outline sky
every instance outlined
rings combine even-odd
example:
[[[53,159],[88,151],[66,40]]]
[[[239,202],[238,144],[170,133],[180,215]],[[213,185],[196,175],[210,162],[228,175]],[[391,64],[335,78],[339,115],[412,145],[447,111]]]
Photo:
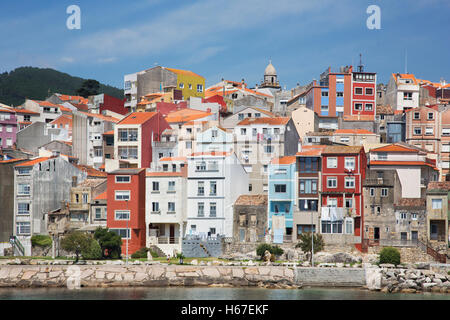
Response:
[[[295,86],[308,84],[330,66],[334,69],[348,65],[358,66],[361,53],[365,71],[377,73],[378,82],[387,83],[392,73],[409,71],[419,78],[438,82],[442,77],[450,83],[450,1],[446,0],[338,0],[222,0],[135,0],[131,1],[103,0],[39,0],[0,1],[0,72],[10,71],[21,66],[51,68],[76,76],[97,80],[123,89],[123,75],[137,72],[158,65],[192,71],[205,77],[207,87],[223,79],[238,81],[244,80],[251,87],[262,81],[265,68],[270,60],[276,69],[280,84],[288,89]],[[81,11],[81,29],[69,30],[65,22],[71,17],[66,11],[70,5],[78,5]],[[366,24],[373,12],[366,11],[371,4],[380,7],[380,29],[369,29]]]

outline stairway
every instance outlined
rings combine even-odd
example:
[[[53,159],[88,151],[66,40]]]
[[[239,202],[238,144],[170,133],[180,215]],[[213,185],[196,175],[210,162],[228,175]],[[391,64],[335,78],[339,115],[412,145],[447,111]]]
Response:
[[[13,249],[13,254],[15,257],[17,252],[17,256],[24,256],[25,254],[25,249],[19,240],[16,236],[13,236],[11,240],[12,240],[11,242]]]
[[[445,254],[441,254],[439,253],[426,243],[423,243],[423,242],[419,240],[418,243],[420,249],[424,252],[433,257],[435,261],[442,263],[446,263],[447,262],[447,258]]]
[[[152,251],[157,253],[158,255],[158,257],[166,257],[167,255],[156,245],[152,245],[148,248]]]
[[[211,257],[211,255],[207,249],[204,245],[205,244],[201,244],[201,242],[199,245],[207,255],[209,257]]]

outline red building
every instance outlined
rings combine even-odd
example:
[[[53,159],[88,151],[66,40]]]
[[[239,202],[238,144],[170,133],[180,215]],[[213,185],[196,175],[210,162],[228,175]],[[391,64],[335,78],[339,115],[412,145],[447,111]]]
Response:
[[[90,98],[91,102],[94,106],[94,109],[97,109],[100,114],[103,114],[103,111],[109,110],[110,111],[120,114],[124,115],[128,113],[128,110],[124,107],[125,99],[121,99],[107,95],[108,94],[100,94]]]
[[[364,203],[362,183],[365,179],[367,163],[366,155],[363,147],[357,146],[326,146],[322,153],[322,184],[321,201],[322,205],[321,220],[321,232],[324,236],[324,240],[327,242],[327,234],[331,235],[334,239],[338,239],[335,234],[342,234],[343,236],[341,240],[347,243],[353,243],[360,251],[363,237],[363,207]]]
[[[128,236],[128,256],[146,245],[145,205],[145,168],[140,169],[121,169],[108,173],[107,180],[107,227],[118,234],[122,237],[122,254],[126,256],[127,240]]]

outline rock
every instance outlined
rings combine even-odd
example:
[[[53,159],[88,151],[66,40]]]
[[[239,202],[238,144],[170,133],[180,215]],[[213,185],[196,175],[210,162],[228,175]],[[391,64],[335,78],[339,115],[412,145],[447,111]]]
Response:
[[[386,286],[387,287],[383,287],[381,290],[382,293],[389,293],[389,288]]]
[[[306,261],[302,263],[301,266],[304,267],[310,267],[311,265],[309,261]]]
[[[344,266],[344,263],[336,263],[336,267],[341,268],[345,267]]]
[[[297,261],[299,256],[298,252],[296,250],[290,249],[286,249],[283,255],[284,255],[285,260],[290,261]]]
[[[409,279],[413,279],[414,280],[418,278],[416,274],[412,273],[408,274],[407,277]]]
[[[416,289],[410,288],[405,288],[400,291],[403,293],[416,293]]]
[[[395,268],[395,265],[391,264],[380,264],[379,266],[382,268]]]
[[[271,256],[271,254],[267,249],[264,253],[263,257],[263,261],[268,262],[270,262]]]
[[[213,278],[217,278],[220,277],[220,274],[217,268],[206,268],[202,270],[203,275],[209,277]]]
[[[442,284],[442,280],[437,278],[433,278],[432,282],[436,283],[438,285]]]
[[[431,292],[436,292],[434,293],[440,292],[441,288],[439,286],[435,286],[431,288]]]
[[[426,262],[418,262],[420,263],[416,263],[415,266],[416,269],[428,269],[429,271],[430,267],[430,263]]]
[[[367,254],[362,258],[362,262],[367,263],[376,264],[378,262],[379,258],[380,257],[376,254]]]
[[[386,276],[390,278],[396,278],[395,274],[393,273],[395,272],[389,271],[387,273],[386,271]]]
[[[249,266],[253,266],[256,264],[251,260],[249,260],[247,264]]]
[[[198,265],[198,260],[197,259],[193,259],[190,264],[193,265]]]
[[[433,287],[436,286],[436,283],[423,283],[422,286],[424,289],[428,289]]]
[[[440,279],[442,282],[447,280],[447,276],[440,274],[436,273],[435,276],[435,278]]]
[[[366,269],[366,285],[369,290],[380,290],[381,288],[381,280],[382,278],[380,269],[376,269],[368,268],[370,269]]]

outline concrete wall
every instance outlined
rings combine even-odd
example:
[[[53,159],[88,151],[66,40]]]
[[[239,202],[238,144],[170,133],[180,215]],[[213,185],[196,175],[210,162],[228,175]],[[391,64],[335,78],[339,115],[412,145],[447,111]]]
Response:
[[[296,282],[304,285],[334,287],[338,286],[349,287],[358,287],[366,285],[366,273],[365,269],[359,268],[298,268],[295,270],[296,274]]]
[[[199,258],[210,257],[219,257],[223,253],[222,246],[222,242],[220,238],[215,240],[191,240],[187,239],[182,241],[182,252],[185,257],[195,257]]]

